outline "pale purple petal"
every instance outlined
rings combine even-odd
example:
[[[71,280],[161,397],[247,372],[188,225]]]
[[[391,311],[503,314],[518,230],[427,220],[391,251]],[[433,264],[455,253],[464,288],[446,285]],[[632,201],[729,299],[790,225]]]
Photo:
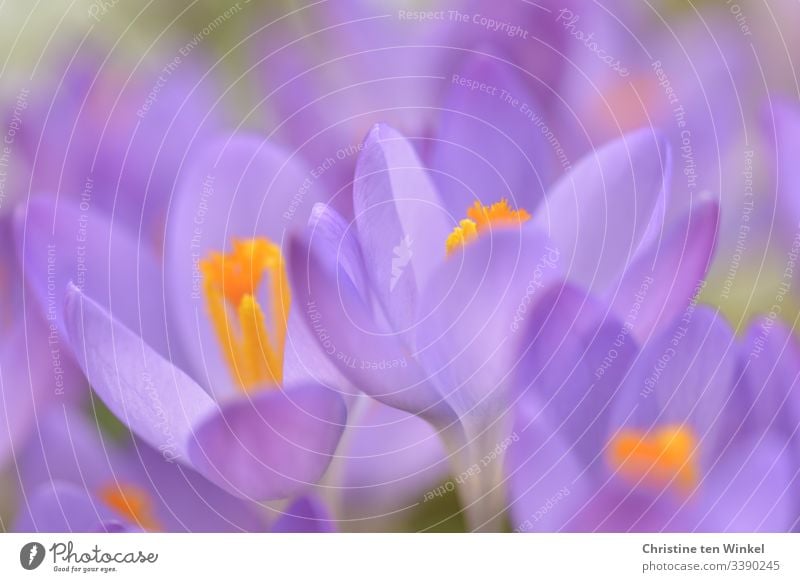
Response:
[[[457,219],[448,216],[428,173],[415,153],[413,144],[393,129],[384,125],[377,125],[370,131],[358,160],[354,185],[354,209],[360,244],[374,291],[392,325],[399,331],[405,331],[414,319],[419,290],[431,276],[444,256],[446,239]]]
[[[64,199],[57,203],[55,199],[37,198],[18,210],[15,220],[16,247],[22,266],[22,272],[47,318],[57,325],[60,333],[65,334],[63,299],[68,283],[72,281],[83,293],[107,309],[110,315],[139,334],[159,353],[168,354],[162,293],[161,270],[150,247],[140,242],[124,224],[113,224],[106,216],[86,205]]]
[[[362,299],[362,290],[356,289],[348,277],[336,277],[340,267],[325,249],[310,248],[307,241],[296,239],[292,241],[289,265],[295,304],[301,306],[296,312],[302,316],[318,344],[343,374],[358,388],[373,397],[391,406],[416,413],[435,414],[444,417],[450,414],[435,390],[425,382],[425,375],[414,358],[412,351],[395,332],[377,318],[371,305]]]
[[[47,326],[36,313],[32,317],[14,323],[11,328],[4,331],[0,349],[0,465],[13,458],[25,445],[31,432],[36,428],[36,413],[42,413],[56,403],[70,401],[80,394],[83,387],[82,374],[75,367],[71,360],[66,346],[48,345]]]
[[[508,496],[512,526],[519,532],[553,532],[568,529],[569,523],[594,494],[597,482],[595,472],[589,470],[586,461],[571,450],[569,444],[550,422],[549,416],[542,413],[542,404],[533,392],[529,392],[517,403],[513,433],[517,438],[508,449],[505,466],[507,478]],[[582,529],[579,524],[571,529]]]
[[[331,358],[330,349],[323,346],[324,342],[320,343],[319,326],[314,329],[306,324],[308,305],[303,302],[299,305],[295,304],[290,313],[286,348],[284,355],[284,380],[287,384],[294,380],[299,381],[310,378],[337,390],[355,394],[357,390],[346,376],[340,372]],[[369,290],[360,249],[356,238],[355,223],[348,224],[331,206],[319,204],[313,208],[308,233],[312,247],[322,256],[327,256],[329,264],[335,264],[339,277],[346,277],[352,285],[362,293],[362,298],[369,295]]]
[[[795,235],[800,219],[800,168],[796,162],[796,153],[800,147],[800,106],[797,102],[773,96],[769,99],[764,115],[766,119],[767,132],[770,139],[769,145],[775,149],[775,176],[777,196],[776,204],[778,224],[783,232],[780,241],[789,243]]]
[[[638,347],[625,322],[608,313],[608,308],[570,285],[554,285],[544,292],[525,327],[526,337],[517,374],[517,389],[519,393],[532,392],[541,404],[542,412],[572,451],[588,467],[600,458],[610,438],[610,416],[616,401],[625,397],[620,387],[638,353]]]
[[[506,197],[515,208],[524,208],[531,212],[538,206],[554,174],[555,154],[536,122],[542,119],[543,110],[518,77],[522,73],[500,56],[478,54],[469,56],[456,73],[447,78],[450,84],[439,114],[430,159],[434,179],[450,212],[457,218],[466,216],[466,210],[477,200],[488,205]]]
[[[183,372],[159,355],[138,336],[120,323],[113,320],[104,309],[71,285],[68,290],[65,311],[66,324],[72,348],[91,385],[110,410],[136,434],[156,449],[174,451],[174,458],[187,462],[187,445],[192,437],[195,424],[215,409],[215,405],[206,392]]]
[[[137,441],[135,449],[127,451],[125,462],[135,465],[137,482],[147,489],[157,506],[157,519],[165,531],[176,532],[252,532],[264,531],[265,526],[261,508],[256,504],[232,495],[218,487],[195,471],[175,462],[169,450],[157,451]]]
[[[130,516],[120,515],[104,502],[105,491],[134,487],[146,496],[151,506],[151,513],[160,531],[258,531],[264,528],[256,506],[226,493],[195,472],[175,462],[175,451],[166,447],[157,452],[141,441],[108,437],[85,411],[67,406],[39,417],[38,436],[32,438],[20,459],[19,472],[23,493],[52,482],[70,483],[84,489],[97,500],[96,504],[104,510],[111,510],[118,519],[131,527]]]
[[[779,320],[762,317],[753,321],[746,332],[741,351],[743,373],[744,377],[741,403],[745,411],[749,411],[747,426],[758,435],[764,432],[773,432],[793,441],[792,450],[800,460],[800,449],[797,444],[800,438],[800,360],[800,346],[793,330]]]
[[[312,246],[321,252],[330,254],[330,259],[338,262],[342,275],[349,277],[353,284],[366,297],[370,284],[366,275],[362,251],[359,245],[358,233],[355,221],[347,221],[334,209],[328,205],[318,204],[313,208],[309,222],[309,236]]]
[[[424,502],[424,493],[445,480],[448,470],[446,453],[436,430],[417,416],[392,408],[367,397],[363,397],[352,416],[344,438],[347,445],[341,449],[343,468],[342,482],[336,484],[344,488],[341,493],[345,514],[351,519],[377,518]]]
[[[630,321],[632,334],[643,340],[652,334],[660,322],[668,322],[681,315],[700,288],[710,265],[716,245],[719,214],[719,205],[716,200],[706,199],[697,203],[665,231],[664,236],[653,241],[636,256],[617,287],[611,291],[608,301],[612,303],[617,316]]]
[[[102,434],[98,424],[88,416],[87,412],[74,406],[56,407],[38,416],[37,432],[28,442],[18,462],[19,477],[22,491],[33,491],[37,487],[48,482],[59,481],[80,485],[96,496],[101,487],[117,480],[124,482],[132,478],[131,466],[121,461],[117,450],[121,444]]]
[[[532,224],[548,233],[563,253],[564,268],[569,279],[594,292],[605,291],[614,283],[636,252],[653,219],[658,217],[664,193],[664,176],[668,170],[668,147],[661,137],[647,130],[641,130],[610,143],[583,158],[576,167],[552,188],[544,202],[534,213]]]
[[[277,499],[287,497],[318,481],[324,473],[338,444],[347,419],[346,407],[340,397],[326,388],[313,384],[305,384],[282,389],[264,390],[249,399],[240,399],[223,405],[220,411],[214,411],[197,424],[190,450],[190,457],[194,465],[217,484],[240,496],[257,500]]]
[[[510,228],[487,233],[444,262],[424,292],[416,334],[417,357],[424,364],[429,381],[463,421],[466,417],[493,418],[508,408],[508,389],[512,381],[519,355],[519,345],[525,338],[519,331],[542,289],[558,277],[560,266],[558,250],[549,246],[549,241],[538,231],[523,232]]]
[[[734,439],[704,477],[702,493],[702,504],[696,508],[698,521],[695,529],[699,531],[726,532],[789,532],[796,526],[797,513],[798,477],[797,465],[791,454],[790,445],[783,440],[768,435],[762,438],[742,438]]]

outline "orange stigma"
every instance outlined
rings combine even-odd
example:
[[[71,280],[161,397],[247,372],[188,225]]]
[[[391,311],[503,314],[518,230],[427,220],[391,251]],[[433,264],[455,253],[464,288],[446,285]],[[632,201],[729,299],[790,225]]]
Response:
[[[242,390],[246,392],[259,388],[279,386],[282,380],[283,357],[290,303],[290,294],[284,260],[278,246],[265,238],[232,241],[233,250],[227,254],[212,252],[199,264],[204,278],[204,289],[209,316],[232,376]],[[269,287],[265,294],[269,303],[272,334],[268,331],[266,317],[256,297],[266,275]]]
[[[690,493],[698,483],[698,472],[695,459],[697,444],[693,433],[683,426],[675,425],[661,428],[649,434],[637,430],[627,429],[620,432],[612,439],[609,448],[610,463],[620,474],[629,479],[662,486],[673,481],[683,493]]]
[[[110,508],[123,518],[136,524],[146,531],[155,532],[163,529],[154,514],[154,509],[152,501],[148,493],[138,486],[112,483],[101,488],[99,495],[100,499]]]
[[[530,214],[524,209],[514,210],[505,198],[490,206],[486,206],[477,201],[467,211],[467,218],[460,221],[458,226],[451,232],[446,241],[446,253],[448,257],[457,250],[462,248],[478,238],[481,233],[496,227],[500,228],[518,226],[531,218]]]

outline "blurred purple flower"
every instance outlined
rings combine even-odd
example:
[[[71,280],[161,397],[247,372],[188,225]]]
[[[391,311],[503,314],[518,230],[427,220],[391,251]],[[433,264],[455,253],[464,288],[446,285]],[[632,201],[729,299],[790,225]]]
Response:
[[[143,66],[129,70],[111,57],[103,59],[97,46],[64,51],[70,56],[59,70],[61,76],[32,90],[16,141],[21,155],[15,160],[17,168],[24,169],[29,175],[19,180],[20,196],[27,198],[45,195],[71,199],[114,215],[116,220],[141,234],[141,243],[160,248],[167,206],[175,191],[184,162],[204,140],[219,132],[222,126],[222,111],[215,107],[214,96],[218,91],[214,84],[214,77],[206,72],[206,64],[196,55],[168,63],[161,69]]]
[[[765,384],[765,361],[753,368],[743,365],[750,357],[721,316],[705,306],[690,307],[670,326],[666,326],[640,349],[633,338],[624,336],[625,321],[609,316],[607,308],[571,286],[548,295],[540,320],[540,333],[520,366],[529,382],[521,384],[514,429],[520,440],[511,445],[506,465],[513,526],[521,531],[790,531],[798,520],[796,452],[783,430],[797,419],[796,407],[786,402],[791,390],[776,378]],[[795,365],[793,358],[787,357],[776,375]]]
[[[21,452],[19,466],[21,513],[14,528],[18,531],[59,532],[96,531],[263,531],[265,524],[259,507],[225,493],[202,477],[139,441],[132,441],[126,436],[118,440],[102,434],[99,427],[82,410],[66,407],[61,410],[53,409],[40,417],[36,435]]]

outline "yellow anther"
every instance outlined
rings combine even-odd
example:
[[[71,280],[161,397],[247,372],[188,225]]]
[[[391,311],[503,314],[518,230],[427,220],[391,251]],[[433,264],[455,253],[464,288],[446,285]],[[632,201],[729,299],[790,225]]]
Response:
[[[281,382],[288,313],[290,305],[290,294],[284,261],[278,246],[264,237],[246,240],[234,240],[231,253],[212,252],[200,264],[204,280],[204,288],[209,316],[232,376],[242,390],[247,391],[270,386],[277,387]],[[270,305],[269,322],[256,297],[266,275],[269,280],[265,296]]]
[[[476,239],[482,233],[493,228],[497,228],[518,226],[531,218],[530,214],[524,209],[515,210],[511,207],[506,199],[502,200],[489,206],[483,205],[477,201],[467,211],[467,218],[460,221],[458,226],[449,234],[446,240],[446,255],[450,255],[455,251],[462,248]]]
[[[691,492],[697,484],[698,472],[695,460],[696,440],[691,431],[681,425],[663,427],[649,434],[637,430],[629,429],[620,432],[612,439],[609,449],[610,462],[620,474],[631,480],[660,485],[672,482],[683,492]]]

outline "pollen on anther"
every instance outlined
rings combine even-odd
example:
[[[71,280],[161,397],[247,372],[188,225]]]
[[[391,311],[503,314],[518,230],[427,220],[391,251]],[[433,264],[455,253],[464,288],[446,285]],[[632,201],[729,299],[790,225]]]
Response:
[[[477,239],[482,233],[493,228],[504,228],[518,226],[531,218],[530,214],[524,209],[513,209],[505,198],[491,205],[484,205],[477,201],[466,212],[467,218],[461,220],[448,236],[445,242],[446,252],[448,256]]]

